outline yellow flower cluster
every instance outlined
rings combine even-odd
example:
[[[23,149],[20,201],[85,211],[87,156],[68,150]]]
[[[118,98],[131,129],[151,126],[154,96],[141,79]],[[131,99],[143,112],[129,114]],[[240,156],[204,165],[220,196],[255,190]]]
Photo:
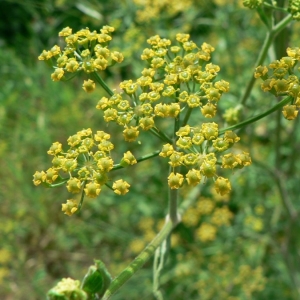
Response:
[[[284,117],[288,120],[293,120],[297,117],[300,106],[300,85],[299,74],[297,74],[298,68],[296,70],[296,66],[300,59],[300,48],[296,47],[292,48],[287,48],[287,56],[275,61],[271,62],[268,67],[264,66],[259,66],[255,69],[254,78],[260,78],[264,81],[261,85],[262,90],[266,92],[270,92],[276,96],[291,96],[292,98],[291,103],[284,106],[282,112]]]
[[[243,4],[244,6],[249,8],[252,9],[256,8],[263,4],[264,0],[243,0]]]
[[[195,186],[200,183],[202,178],[213,178],[216,192],[222,196],[229,193],[231,189],[231,185],[228,179],[217,175],[217,154],[227,150],[241,139],[232,131],[226,131],[222,137],[219,137],[218,124],[214,123],[203,123],[201,127],[191,127],[187,125],[179,129],[176,134],[179,138],[176,142],[177,149],[168,143],[163,146],[160,156],[169,158],[169,164],[174,168],[180,166],[184,166],[190,169],[185,176],[188,185]],[[242,168],[251,164],[251,159],[248,153],[244,152],[239,154],[228,153],[221,156],[222,160],[221,167],[227,169]],[[184,179],[183,175],[176,173],[171,173],[168,179],[169,187],[176,189],[182,186]]]
[[[94,198],[100,194],[102,186],[106,184],[108,180],[108,174],[114,167],[114,162],[111,156],[111,152],[114,148],[114,144],[110,140],[110,135],[103,131],[98,131],[94,135],[89,127],[88,129],[84,129],[69,137],[67,141],[69,146],[68,151],[63,151],[62,144],[58,142],[53,143],[47,153],[53,157],[52,162],[52,167],[46,171],[36,171],[33,177],[33,183],[36,185],[43,183],[50,186],[64,182],[68,183],[66,186],[69,192],[75,194],[84,192],[87,197]],[[113,183],[112,188],[116,194],[123,195],[128,192],[130,185],[121,179]],[[67,203],[62,205],[62,209],[67,215],[71,215],[78,210],[78,202],[70,198]],[[136,159],[129,150],[124,155],[120,163],[123,167],[137,163]],[[70,176],[67,179],[61,176],[62,172]]]
[[[112,52],[108,47],[114,27],[103,26],[99,33],[88,29],[83,29],[75,33],[68,26],[58,34],[67,42],[63,52],[57,44],[49,51],[44,50],[38,59],[50,61],[56,67],[51,79],[56,81],[62,79],[68,73],[83,71],[88,74],[94,73],[96,79],[110,96],[100,98],[96,108],[102,111],[104,120],[108,123],[113,122],[121,126],[125,142],[133,142],[138,138],[141,131],[147,131],[166,142],[159,155],[167,159],[172,169],[168,179],[168,184],[171,189],[180,189],[185,182],[192,187],[209,178],[213,178],[215,191],[222,196],[231,192],[231,185],[228,179],[219,175],[217,169],[218,164],[225,169],[242,168],[251,164],[251,159],[248,153],[233,154],[227,151],[241,139],[232,131],[220,132],[218,124],[214,122],[189,124],[191,115],[200,114],[200,118],[210,119],[216,116],[218,104],[223,94],[229,92],[229,83],[223,80],[215,80],[221,67],[210,62],[213,47],[205,42],[200,46],[191,40],[189,34],[177,33],[175,42],[157,35],[150,37],[147,41],[150,46],[142,51],[141,59],[146,65],[139,78],[126,80],[120,83],[120,90],[111,91],[97,73],[124,59],[120,52]],[[99,196],[102,187],[108,180],[107,173],[113,169],[114,165],[110,152],[114,147],[107,132],[99,131],[94,136],[89,128],[79,132],[68,139],[70,149],[64,152],[60,143],[53,143],[47,154],[54,156],[53,166],[46,171],[36,172],[33,181],[36,186],[42,182],[50,186],[66,181],[68,191],[72,193],[82,193],[91,198]],[[68,199],[61,209],[70,216],[82,206],[75,199]],[[111,185],[115,193],[122,195],[128,192],[129,184],[122,180],[118,180]],[[119,165],[124,167],[136,163],[135,157],[128,152]],[[86,92],[92,92],[95,88],[95,82],[90,79],[83,82],[83,87]],[[160,129],[160,125],[169,120],[174,130],[170,133]],[[61,177],[60,172],[66,172],[70,177],[66,179]],[[219,154],[226,151],[223,155]]]
[[[216,172],[217,157],[214,153],[226,151],[240,140],[234,132],[228,130],[221,138],[217,124],[213,122],[191,127],[187,123],[192,112],[200,113],[206,118],[213,118],[216,114],[218,103],[223,93],[229,92],[229,83],[223,80],[213,82],[221,67],[208,62],[215,48],[204,42],[200,47],[190,39],[189,34],[176,34],[177,45],[172,45],[171,40],[163,38],[157,35],[153,36],[147,40],[150,47],[143,50],[141,58],[148,65],[143,70],[140,77],[135,81],[127,80],[120,83],[121,92],[116,92],[110,97],[102,97],[95,108],[103,111],[105,122],[114,122],[124,127],[123,133],[125,141],[132,142],[138,138],[140,131],[155,130],[160,133],[158,120],[172,118],[182,125],[176,133],[178,138],[175,145],[168,143],[163,146],[160,156],[169,158],[169,163],[172,167],[185,166],[191,170],[184,176],[174,171],[168,178],[168,183],[171,189],[177,189],[181,187],[185,178],[189,185],[195,186],[200,183],[202,177],[210,177],[215,179],[215,189],[222,195],[228,193],[231,189],[229,180],[218,176]],[[222,167],[231,169],[244,167],[252,162],[247,152],[239,155],[229,154],[224,155],[222,159]],[[185,114],[184,121],[179,121],[183,114]]]
[[[115,51],[110,51],[108,47],[109,43],[112,39],[111,34],[114,30],[114,28],[109,26],[103,26],[100,30],[100,32],[94,31],[91,32],[88,28],[80,30],[76,33],[72,33],[72,29],[69,27],[64,28],[59,34],[59,36],[64,38],[66,45],[63,51],[58,45],[53,46],[49,51],[44,50],[37,59],[47,61],[54,66],[54,71],[51,75],[52,81],[59,81],[67,78],[67,73],[72,73],[83,71],[88,74],[105,70],[108,67],[124,60],[122,53]],[[91,79],[84,81],[83,88],[86,92],[92,92],[95,88],[95,83]]]
[[[233,217],[233,213],[229,209],[227,205],[219,207],[220,206],[216,207],[215,201],[209,198],[201,197],[195,206],[189,208],[183,216],[182,221],[186,226],[190,227],[194,227],[199,225],[198,229],[195,231],[196,239],[202,242],[207,242],[215,240],[218,231],[218,227],[225,226],[229,226],[231,221]]]
[[[56,298],[65,299],[87,299],[87,294],[80,287],[80,281],[69,278],[64,278],[59,282],[58,282],[56,286],[48,292],[48,299],[58,299]]]
[[[288,7],[288,11],[292,14],[293,18],[294,19],[299,21],[300,19],[300,0],[290,0],[289,3]]]
[[[171,6],[169,0],[134,0],[133,2],[139,7],[136,13],[137,21],[140,22],[148,22],[152,21],[160,16],[165,13],[170,17],[179,13],[184,12],[191,8],[192,2],[191,0],[187,0],[183,3],[182,1],[178,0],[173,0]]]
[[[196,265],[196,269],[209,272],[210,276],[201,276],[199,280],[195,283],[198,293],[201,294],[201,299],[226,299],[230,300],[247,299],[253,299],[253,296],[258,292],[263,290],[266,284],[267,280],[263,273],[263,270],[261,266],[254,267],[249,265],[247,262],[242,264],[237,261],[233,261],[233,257],[229,255],[221,252],[215,254],[209,258],[202,260],[202,263]],[[207,270],[205,263],[209,261]],[[195,262],[193,262],[193,269],[195,269]]]

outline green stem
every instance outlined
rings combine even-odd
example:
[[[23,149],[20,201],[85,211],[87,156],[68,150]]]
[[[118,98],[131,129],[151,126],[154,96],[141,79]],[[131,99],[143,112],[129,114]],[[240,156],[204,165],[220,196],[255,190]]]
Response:
[[[129,266],[124,269],[112,282],[108,289],[103,296],[102,300],[107,300],[126,282],[150,259],[153,255],[155,251],[167,237],[173,229],[173,223],[169,218],[165,224],[161,231],[158,234],[147,246],[129,265]]]
[[[138,256],[114,279],[108,289],[103,296],[102,300],[107,300],[124,284],[153,256],[156,250],[169,235],[177,224],[172,222],[171,218],[168,218],[165,224],[161,230],[156,236]],[[178,211],[182,214],[199,198],[200,192],[200,188],[195,186],[189,194],[184,202],[180,206]]]
[[[292,15],[289,15],[283,19],[278,23],[268,32],[264,41],[263,47],[262,47],[257,59],[255,63],[255,67],[256,67],[263,64],[269,48],[273,41],[276,35],[287,26],[292,19]],[[250,94],[255,82],[256,79],[253,75],[248,83],[248,84],[242,97],[241,102],[244,106]]]
[[[92,74],[93,76],[106,92],[111,96],[115,95],[114,94],[114,92],[110,89],[99,75],[97,72],[93,72]]]
[[[172,140],[164,133],[155,128],[151,128],[149,131],[154,135],[159,138],[163,141],[165,142],[172,143]]]
[[[178,208],[177,200],[178,198],[178,189],[169,189],[169,216],[171,220],[174,225],[177,225],[179,221],[178,210],[177,212]]]
[[[193,108],[191,108],[189,107],[185,115],[182,125],[182,127],[186,125],[189,119],[192,112]]]
[[[242,122],[238,124],[228,127],[219,131],[219,135],[223,134],[224,133],[229,130],[235,130],[243,127],[255,122],[260,119],[276,111],[288,103],[292,101],[293,97],[289,96],[288,96],[282,100],[270,109],[261,114],[260,114]]]

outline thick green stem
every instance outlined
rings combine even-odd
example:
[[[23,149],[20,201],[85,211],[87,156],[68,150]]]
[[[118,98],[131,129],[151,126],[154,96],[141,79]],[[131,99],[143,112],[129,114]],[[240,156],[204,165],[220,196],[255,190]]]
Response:
[[[270,47],[276,35],[288,25],[292,19],[292,15],[289,15],[286,17],[274,26],[266,35],[263,46],[261,50],[255,63],[255,67],[262,65],[264,60],[265,60],[268,50]],[[250,94],[255,82],[256,79],[253,75],[248,83],[248,84],[242,97],[241,102],[244,106]]]
[[[219,131],[219,133],[220,135],[224,133],[229,130],[235,130],[246,126],[257,121],[257,120],[261,119],[266,116],[276,111],[280,108],[287,104],[287,103],[291,102],[293,98],[290,96],[288,96],[282,100],[270,109],[261,114],[260,114],[242,122],[232,126],[226,128]]]
[[[169,235],[177,224],[172,222],[172,218],[168,218],[164,226],[161,230],[156,236],[138,256],[113,280],[110,286],[103,296],[102,300],[107,300],[124,284],[149,260],[154,254],[156,250]],[[200,187],[195,187],[189,194],[184,202],[183,201],[178,210],[181,216],[188,208],[191,205],[197,200],[200,194]]]
[[[112,294],[113,294],[126,282],[150,259],[153,255],[155,251],[167,237],[173,229],[173,224],[170,218],[165,224],[161,231],[158,234],[138,256],[130,263],[128,267],[121,272],[112,282],[110,286],[103,296],[102,300],[106,300],[110,298]]]
[[[110,89],[99,75],[97,72],[93,72],[92,74],[93,76],[106,92],[111,96],[115,95],[114,94],[114,92]]]
[[[192,112],[193,108],[191,108],[189,107],[186,113],[183,121],[182,126],[185,126],[187,123],[189,119]]]
[[[173,224],[176,226],[179,221],[178,210],[178,189],[169,189],[169,216]]]

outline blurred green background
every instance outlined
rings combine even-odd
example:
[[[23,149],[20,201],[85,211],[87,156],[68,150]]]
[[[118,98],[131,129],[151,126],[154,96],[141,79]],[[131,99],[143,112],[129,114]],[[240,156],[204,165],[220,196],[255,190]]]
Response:
[[[95,31],[107,24],[115,27],[112,46],[125,54],[125,61],[120,68],[110,70],[103,75],[112,87],[116,87],[120,81],[137,76],[143,67],[139,58],[148,37],[157,34],[170,39],[180,32],[190,33],[196,43],[208,42],[214,46],[213,62],[221,67],[220,77],[230,82],[231,90],[224,98],[222,108],[236,107],[247,83],[253,74],[255,60],[264,40],[266,29],[254,12],[243,8],[242,1],[174,0],[123,0],[49,1],[22,0],[18,1],[0,0],[0,7],[0,212],[0,298],[6,300],[45,299],[45,294],[62,277],[81,279],[95,258],[103,260],[113,276],[117,275],[154,236],[162,225],[167,207],[166,179],[168,168],[162,165],[159,157],[130,168],[130,174],[121,173],[132,185],[130,193],[120,198],[105,188],[97,199],[86,200],[82,212],[70,218],[61,212],[61,205],[69,197],[65,187],[50,189],[33,186],[32,176],[35,171],[49,169],[52,160],[46,153],[52,143],[58,141],[64,144],[69,136],[84,128],[106,131],[106,125],[95,107],[103,92],[99,90],[89,96],[81,89],[82,77],[66,83],[51,82],[50,69],[36,59],[43,49],[48,49],[58,42],[58,31],[69,25],[74,31],[87,27]],[[240,131],[240,148],[250,152],[254,162],[252,166],[228,175],[234,189],[230,197],[217,197],[211,189],[209,182],[203,186],[203,196],[188,211],[172,236],[172,247],[168,262],[161,279],[161,289],[165,299],[276,299],[300,299],[299,218],[293,218],[287,213],[286,206],[292,205],[296,214],[300,210],[299,163],[300,136],[298,119],[292,122],[283,119],[280,111]],[[152,299],[152,260],[111,299]],[[261,92],[258,83],[241,112],[241,120],[264,111],[275,104],[277,100]],[[288,46],[299,46],[299,24],[294,23],[284,32],[285,42],[279,37],[269,57],[275,59],[285,55],[282,51]],[[143,145],[133,144],[132,149],[142,155],[158,149],[155,139]],[[108,128],[117,141],[118,133],[112,128]]]

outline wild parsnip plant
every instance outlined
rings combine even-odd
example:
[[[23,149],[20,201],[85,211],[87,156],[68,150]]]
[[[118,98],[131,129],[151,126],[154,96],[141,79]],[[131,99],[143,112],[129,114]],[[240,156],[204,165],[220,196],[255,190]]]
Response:
[[[104,80],[102,74],[106,69],[114,68],[124,60],[123,53],[111,49],[114,27],[104,25],[99,31],[92,31],[88,28],[75,32],[68,26],[58,33],[65,43],[64,49],[55,44],[49,51],[44,50],[38,58],[53,67],[52,81],[67,81],[82,72],[88,76],[88,80],[84,80],[82,87],[87,93],[91,93],[97,88],[103,88],[107,95],[99,100],[96,107],[106,123],[117,123],[124,139],[118,143],[138,143],[140,133],[145,131],[149,139],[158,139],[161,143],[161,147],[150,153],[118,152],[118,145],[112,142],[110,134],[102,128],[95,132],[89,128],[81,129],[68,138],[65,145],[55,141],[47,152],[52,158],[52,165],[48,170],[34,172],[33,184],[49,187],[65,186],[72,196],[62,204],[62,211],[69,216],[76,214],[82,209],[85,198],[101,198],[101,191],[106,188],[110,189],[118,195],[124,195],[130,192],[130,186],[134,184],[121,178],[111,183],[110,174],[124,167],[129,171],[132,165],[160,156],[162,162],[169,166],[168,178],[161,178],[169,187],[169,205],[165,223],[157,235],[126,269],[121,272],[116,278],[112,278],[103,263],[97,260],[91,267],[82,281],[64,278],[48,293],[48,299],[108,299],[154,255],[153,293],[157,299],[162,299],[159,280],[169,249],[168,239],[173,229],[182,221],[186,224],[195,224],[200,214],[206,214],[207,209],[211,212],[215,207],[199,205],[203,210],[195,212],[193,206],[197,202],[202,185],[212,184],[216,194],[227,197],[231,191],[230,174],[251,165],[252,161],[249,152],[239,150],[235,145],[241,141],[235,130],[242,128],[280,109],[287,120],[293,120],[297,117],[300,104],[300,88],[298,63],[300,59],[300,48],[287,48],[287,56],[272,62],[266,67],[263,63],[274,37],[294,19],[299,19],[299,2],[291,1],[284,18],[275,23],[273,19],[273,10],[284,10],[270,1],[244,1],[244,5],[256,9],[268,29],[268,35],[258,57],[254,75],[249,81],[240,104],[245,104],[257,77],[263,80],[261,87],[263,91],[269,92],[279,99],[278,103],[264,112],[238,123],[237,110],[229,109],[222,115],[219,109],[219,104],[229,91],[230,83],[218,77],[220,66],[212,62],[213,46],[205,42],[199,45],[192,41],[189,34],[178,33],[173,40],[155,35],[146,40],[149,46],[141,52],[141,63],[145,64],[139,78],[120,81],[118,89],[111,89]],[[197,235],[202,242],[212,240],[217,232],[216,225],[229,225],[233,215],[227,207],[215,209],[213,220],[215,226],[204,222],[197,231]],[[181,189],[189,190],[189,195],[179,203]],[[184,215],[185,211],[195,214],[194,220]],[[259,281],[263,281],[261,269],[257,269]],[[216,121],[218,113],[223,117],[223,122]],[[257,284],[257,290],[263,289],[263,284]]]

